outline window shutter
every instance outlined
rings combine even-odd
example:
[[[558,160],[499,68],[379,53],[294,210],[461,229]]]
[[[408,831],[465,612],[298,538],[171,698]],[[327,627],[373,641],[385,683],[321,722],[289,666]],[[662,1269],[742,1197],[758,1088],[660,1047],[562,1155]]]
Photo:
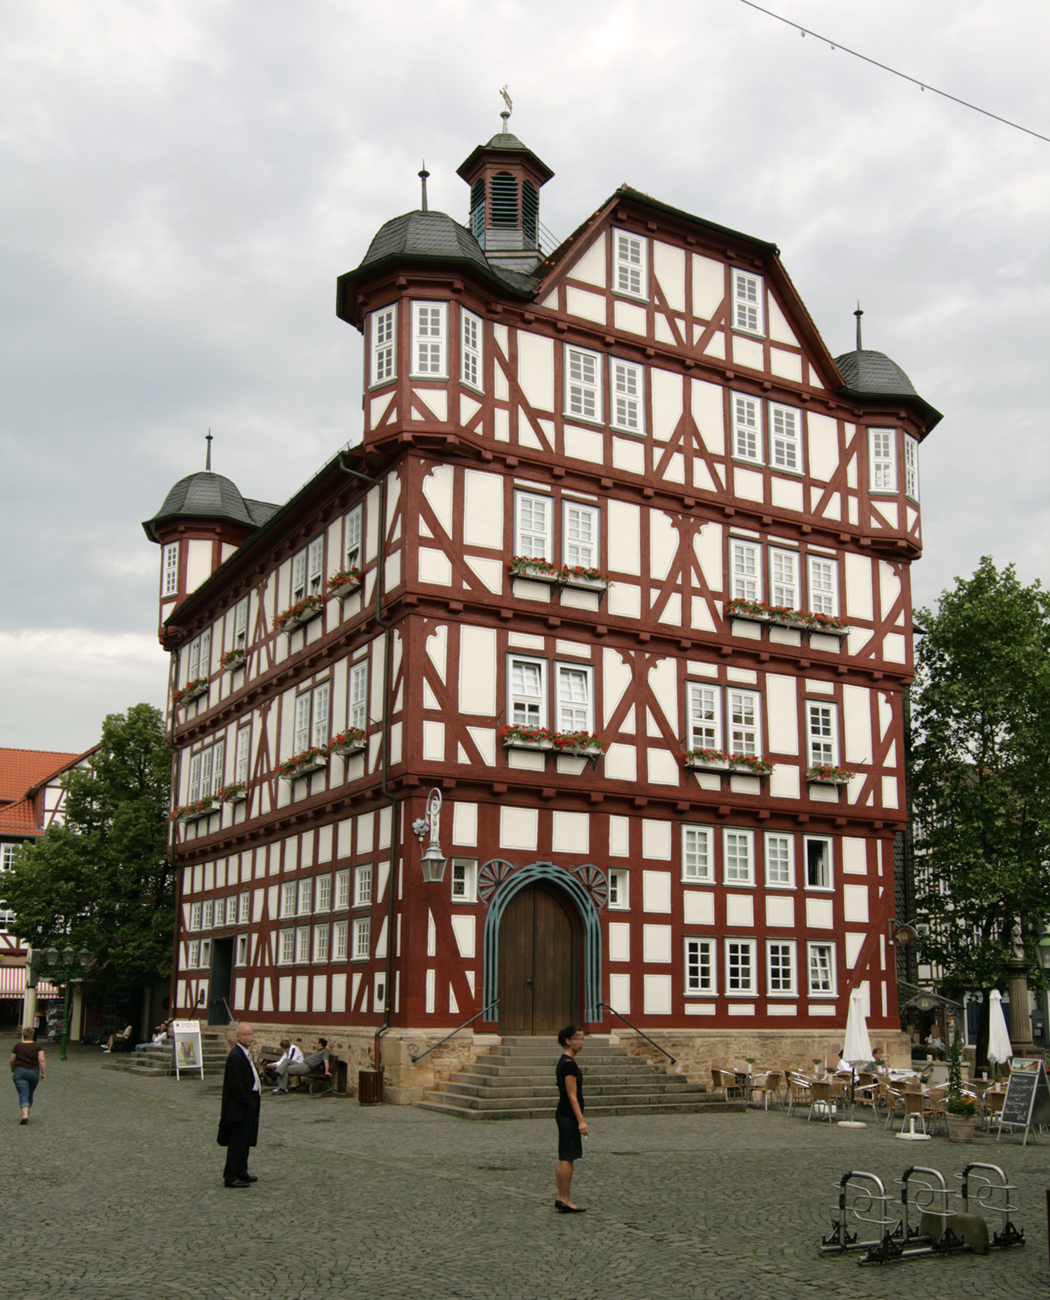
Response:
[[[538,228],[539,195],[534,185],[527,178],[522,185],[522,228],[525,239],[535,246],[537,242]]]
[[[462,309],[461,314],[461,381],[480,391],[483,386],[482,353],[482,323],[479,318]]]
[[[212,795],[213,748],[209,747],[201,752],[201,774],[200,778],[201,790],[201,797],[205,798]]]
[[[516,178],[510,173],[503,172],[495,174],[492,178],[490,187],[491,221],[493,227],[518,227],[518,184]]]
[[[201,641],[199,636],[190,643],[187,678],[187,684],[195,680],[199,677]]]
[[[248,614],[248,598],[244,597],[237,605],[235,612],[235,648],[242,649],[246,648],[246,641]]]
[[[191,757],[188,786],[188,802],[193,803],[200,799],[201,756],[199,753]]]
[[[203,631],[200,638],[200,655],[199,676],[207,678],[211,673],[211,642],[212,638],[211,629],[209,628]]]

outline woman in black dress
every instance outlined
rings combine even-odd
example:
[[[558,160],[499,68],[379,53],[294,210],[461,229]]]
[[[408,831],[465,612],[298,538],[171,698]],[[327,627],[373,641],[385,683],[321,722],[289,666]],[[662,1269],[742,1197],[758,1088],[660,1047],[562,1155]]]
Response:
[[[564,1051],[557,1064],[556,1076],[559,1093],[556,1121],[558,1127],[559,1147],[556,1175],[557,1196],[554,1209],[563,1213],[585,1212],[571,1201],[571,1185],[574,1161],[582,1156],[582,1138],[588,1136],[588,1128],[583,1115],[584,1103],[581,1070],[574,1060],[584,1045],[584,1032],[571,1023],[559,1033],[558,1040]]]

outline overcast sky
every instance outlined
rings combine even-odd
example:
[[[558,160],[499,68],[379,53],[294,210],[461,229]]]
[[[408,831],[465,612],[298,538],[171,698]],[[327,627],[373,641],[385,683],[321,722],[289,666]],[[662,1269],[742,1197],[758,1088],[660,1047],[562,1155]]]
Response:
[[[454,169],[500,126],[498,87],[508,82],[515,107],[511,128],[557,173],[541,194],[544,225],[564,238],[623,181],[697,215],[774,242],[833,355],[852,348],[856,299],[864,304],[864,345],[887,352],[946,418],[922,447],[925,558],[913,569],[916,603],[927,603],[987,553],[1029,581],[1044,575],[1050,546],[1047,368],[1050,294],[1050,145],[903,82],[731,0],[438,0],[382,3],[321,0],[0,1],[0,583],[0,745],[80,751],[96,741],[103,716],[141,700],[163,703],[167,659],[156,643],[158,550],[141,531],[175,480],[202,466],[207,426],[216,434],[213,465],[251,497],[283,502],[341,445],[360,438],[360,339],[334,315],[335,276],[355,266],[382,221],[418,206],[418,167],[427,158],[431,205],[465,221],[468,194]],[[767,7],[960,97],[1050,136],[1050,7],[1042,0],[769,0]]]

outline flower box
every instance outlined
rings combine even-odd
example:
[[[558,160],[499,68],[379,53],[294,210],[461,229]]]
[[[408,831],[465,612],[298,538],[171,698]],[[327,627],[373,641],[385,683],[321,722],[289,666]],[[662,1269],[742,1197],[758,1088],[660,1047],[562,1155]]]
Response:
[[[299,627],[310,621],[321,613],[323,608],[323,601],[321,595],[313,594],[298,601],[274,618],[273,625],[275,630],[289,634]]]
[[[297,779],[308,775],[327,766],[329,756],[326,748],[314,747],[287,760],[279,765],[277,769],[277,775],[286,782],[292,783]]]
[[[362,573],[357,567],[348,567],[337,571],[326,583],[326,595],[331,599],[342,599],[359,589],[362,583]]]
[[[769,623],[804,631],[823,633],[843,637],[852,629],[845,621],[838,617],[738,598],[727,602],[725,609],[726,620],[734,618],[763,623]]]
[[[172,700],[175,707],[182,706],[208,692],[209,683],[207,677],[200,677],[187,683],[185,687],[173,691]]]
[[[247,793],[245,784],[241,782],[234,782],[222,787],[215,796],[221,803],[234,804],[246,801]]]
[[[544,559],[522,556],[514,556],[509,566],[511,576],[602,593],[611,585],[611,578],[592,567],[560,565]]]
[[[731,754],[726,751],[711,749],[685,751],[683,758],[686,768],[720,771],[727,770],[762,777],[769,776],[775,765],[755,755]]]
[[[180,807],[173,809],[169,816],[169,820],[185,825],[210,816],[212,812],[216,811],[213,798],[209,797]]]
[[[545,729],[511,725],[506,725],[502,728],[504,748],[516,748],[548,751],[553,748],[549,733]]]
[[[599,741],[590,745],[577,745],[557,747],[559,753],[596,759],[602,756],[608,747],[608,742]]]
[[[346,757],[362,752],[366,747],[366,736],[363,730],[356,728],[350,728],[333,737],[330,743],[328,753]]]
[[[561,567],[542,559],[531,559],[527,557],[514,557],[510,563],[510,573],[512,577],[518,577],[558,585],[562,583]]]
[[[563,733],[549,731],[545,729],[508,724],[503,727],[503,742],[505,748],[522,748],[570,754],[596,759],[606,752],[609,744],[599,737],[586,732]]]
[[[609,579],[603,578],[590,578],[571,575],[564,580],[563,586],[600,593],[604,593],[611,584]]]
[[[807,781],[812,784],[839,786],[846,786],[857,773],[832,765],[820,765],[807,769]]]
[[[219,660],[220,669],[232,673],[245,667],[246,651],[242,648],[234,648],[223,653]]]

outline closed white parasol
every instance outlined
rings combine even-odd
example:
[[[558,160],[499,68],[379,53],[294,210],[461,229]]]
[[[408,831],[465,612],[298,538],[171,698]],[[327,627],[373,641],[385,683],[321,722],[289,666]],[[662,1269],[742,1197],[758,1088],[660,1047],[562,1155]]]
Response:
[[[1001,1002],[1001,993],[994,989],[991,993],[988,1056],[990,1062],[997,1063],[1005,1063],[1012,1057],[1012,1048]]]
[[[850,995],[846,1031],[842,1054],[844,1059],[853,1066],[869,1063],[872,1059],[872,1051],[863,1006],[863,995],[860,988],[854,988]],[[854,1072],[851,1077],[850,1100],[850,1121],[840,1121],[840,1127],[866,1127],[863,1123],[854,1120],[855,1085],[856,1077]]]

